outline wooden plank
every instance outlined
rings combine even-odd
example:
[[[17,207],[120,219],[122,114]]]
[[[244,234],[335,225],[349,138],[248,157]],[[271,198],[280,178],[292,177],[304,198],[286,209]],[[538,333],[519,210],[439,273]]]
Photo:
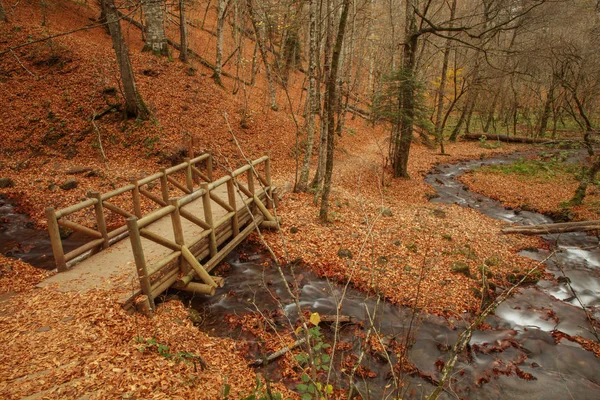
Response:
[[[68,261],[82,254],[95,248],[96,247],[101,246],[104,242],[104,238],[99,238],[101,239],[96,239],[89,242],[79,247],[64,255],[65,260]]]
[[[148,268],[148,272],[149,276],[153,275],[164,268],[164,267],[168,265],[180,256],[181,256],[181,251],[174,251],[174,252],[170,254]]]

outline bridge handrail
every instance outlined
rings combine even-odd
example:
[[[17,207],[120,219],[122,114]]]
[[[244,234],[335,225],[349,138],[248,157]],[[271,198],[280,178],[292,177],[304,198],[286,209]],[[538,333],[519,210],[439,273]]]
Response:
[[[126,224],[121,225],[112,230],[108,231],[104,212],[104,208],[126,218],[133,216],[140,218],[144,217],[141,206],[141,195],[158,204],[161,208],[166,207],[170,197],[169,190],[169,183],[186,193],[194,193],[194,184],[203,180],[212,182],[213,172],[213,161],[211,153],[206,153],[191,159],[186,158],[184,162],[169,168],[164,168],[159,172],[137,180],[133,179],[131,183],[106,193],[88,192],[88,199],[70,206],[57,210],[52,207],[46,208],[46,214],[49,234],[57,268],[61,272],[67,270],[68,266],[80,261],[82,255],[87,256],[111,245],[127,234],[128,229]],[[59,226],[80,232],[93,239],[66,254],[63,249]],[[96,224],[96,230],[64,218],[70,215],[93,206],[94,208]],[[107,201],[128,192],[131,193],[134,212],[130,212]],[[161,198],[145,190],[145,186],[156,180],[160,180]],[[185,169],[185,184],[180,183],[170,176]],[[198,164],[205,162],[206,166],[205,173],[198,168]]]

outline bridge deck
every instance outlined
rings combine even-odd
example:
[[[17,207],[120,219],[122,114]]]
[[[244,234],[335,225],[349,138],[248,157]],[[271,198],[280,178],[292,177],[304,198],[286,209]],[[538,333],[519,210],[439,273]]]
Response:
[[[125,237],[108,248],[88,257],[69,270],[55,275],[40,283],[38,287],[51,287],[64,292],[83,292],[96,288],[106,289],[119,294],[121,304],[125,306],[129,305],[135,296],[140,293],[140,286],[130,239]],[[152,241],[142,238],[146,260],[149,265],[163,258],[173,251]],[[146,227],[152,232],[157,233],[169,240],[174,241],[171,218],[169,214]],[[182,207],[182,208],[203,219],[204,214],[202,198],[201,197]],[[244,204],[243,198],[238,193],[236,200],[240,225],[245,224],[251,219]],[[187,220],[182,218],[182,225],[184,236],[188,238],[200,234],[203,229]],[[228,212],[211,200],[213,219],[218,220]],[[212,191],[222,199],[227,199],[227,189],[224,185]],[[217,237],[217,241],[219,245],[227,241],[231,235],[224,234]]]

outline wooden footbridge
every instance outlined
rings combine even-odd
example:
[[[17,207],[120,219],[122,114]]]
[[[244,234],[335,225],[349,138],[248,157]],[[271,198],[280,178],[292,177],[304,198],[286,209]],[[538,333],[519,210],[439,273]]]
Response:
[[[273,188],[271,180],[270,160],[266,155],[214,180],[212,154],[204,154],[141,179],[133,180],[127,185],[107,193],[89,192],[87,200],[60,210],[46,209],[51,244],[59,273],[41,283],[40,286],[55,285],[60,291],[83,291],[95,288],[107,288],[118,293],[123,306],[129,309],[136,307],[142,311],[154,309],[154,299],[171,286],[181,290],[212,295],[218,286],[223,286],[225,280],[209,274],[217,264],[258,226],[277,229],[279,222],[268,210],[273,204]],[[90,240],[79,247],[64,254],[59,226],[84,234]]]

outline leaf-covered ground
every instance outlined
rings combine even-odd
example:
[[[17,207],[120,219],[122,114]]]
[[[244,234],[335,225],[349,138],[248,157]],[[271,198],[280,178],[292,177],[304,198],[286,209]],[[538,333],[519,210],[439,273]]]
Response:
[[[291,193],[295,173],[296,125],[290,113],[301,111],[303,75],[291,75],[289,97],[279,89],[279,112],[269,110],[261,73],[255,86],[231,94],[236,83],[225,78],[225,88],[217,87],[209,77],[212,72],[194,61],[189,65],[141,53],[140,31],[124,24],[139,89],[155,118],[147,122],[121,121],[120,113],[109,113],[92,124],[90,116],[120,102],[118,72],[109,38],[100,27],[19,48],[0,57],[0,140],[0,178],[10,178],[14,184],[0,192],[17,199],[20,205],[43,228],[45,207],[61,208],[84,199],[87,190],[108,191],[177,160],[189,135],[200,141],[194,151],[213,150],[219,173],[244,161],[224,120],[226,113],[239,144],[250,159],[265,154],[272,156],[274,181],[284,191],[277,213],[283,217],[282,233],[266,233],[267,241],[283,261],[301,259],[306,267],[340,281],[351,279],[355,286],[365,291],[376,290],[395,303],[418,306],[439,314],[454,314],[480,307],[480,267],[486,263],[496,284],[505,286],[507,276],[528,269],[533,263],[515,254],[520,249],[538,244],[536,239],[499,235],[502,224],[462,207],[427,203],[427,197],[434,191],[421,179],[433,165],[512,151],[521,147],[507,146],[500,149],[484,149],[473,143],[448,144],[449,157],[419,145],[413,145],[409,167],[412,180],[391,179],[388,171],[386,129],[348,115],[346,132],[338,139],[329,224],[319,222],[311,193]],[[76,398],[88,393],[89,398],[218,398],[226,383],[231,385],[233,399],[253,389],[255,376],[244,358],[244,343],[210,337],[193,326],[183,306],[174,300],[162,304],[153,320],[128,315],[113,302],[112,294],[101,291],[66,294],[32,288],[46,274],[16,260],[0,258],[0,325],[0,398],[20,398],[39,392],[43,398]],[[47,9],[46,26],[42,28],[40,8],[29,2],[4,1],[5,6],[14,10],[8,24],[0,24],[1,46],[13,46],[52,34],[85,26],[97,13],[96,7],[73,2],[57,2]],[[138,338],[167,346],[169,354],[185,353],[201,356],[208,368],[195,370],[193,363],[177,362],[161,355],[152,347],[141,353]],[[190,46],[210,59],[215,41],[209,33],[196,33]],[[66,192],[58,186],[74,176],[79,186]],[[245,59],[252,59],[253,44],[245,47]],[[84,174],[68,174],[81,167],[92,168]],[[467,267],[470,277],[452,270]],[[249,66],[241,72],[246,79],[249,75]],[[102,160],[100,142],[108,160]],[[295,115],[301,127],[303,117]],[[232,62],[226,69],[233,74]]]
[[[582,173],[579,165],[568,163],[557,156],[542,158],[533,155],[527,159],[519,161],[511,166],[501,167],[485,167],[464,175],[459,179],[472,190],[498,200],[510,207],[533,210],[560,218],[564,218],[576,220],[595,220],[599,218],[600,212],[600,193],[595,185],[589,185],[583,205],[573,206],[569,204],[579,184],[578,176]]]

